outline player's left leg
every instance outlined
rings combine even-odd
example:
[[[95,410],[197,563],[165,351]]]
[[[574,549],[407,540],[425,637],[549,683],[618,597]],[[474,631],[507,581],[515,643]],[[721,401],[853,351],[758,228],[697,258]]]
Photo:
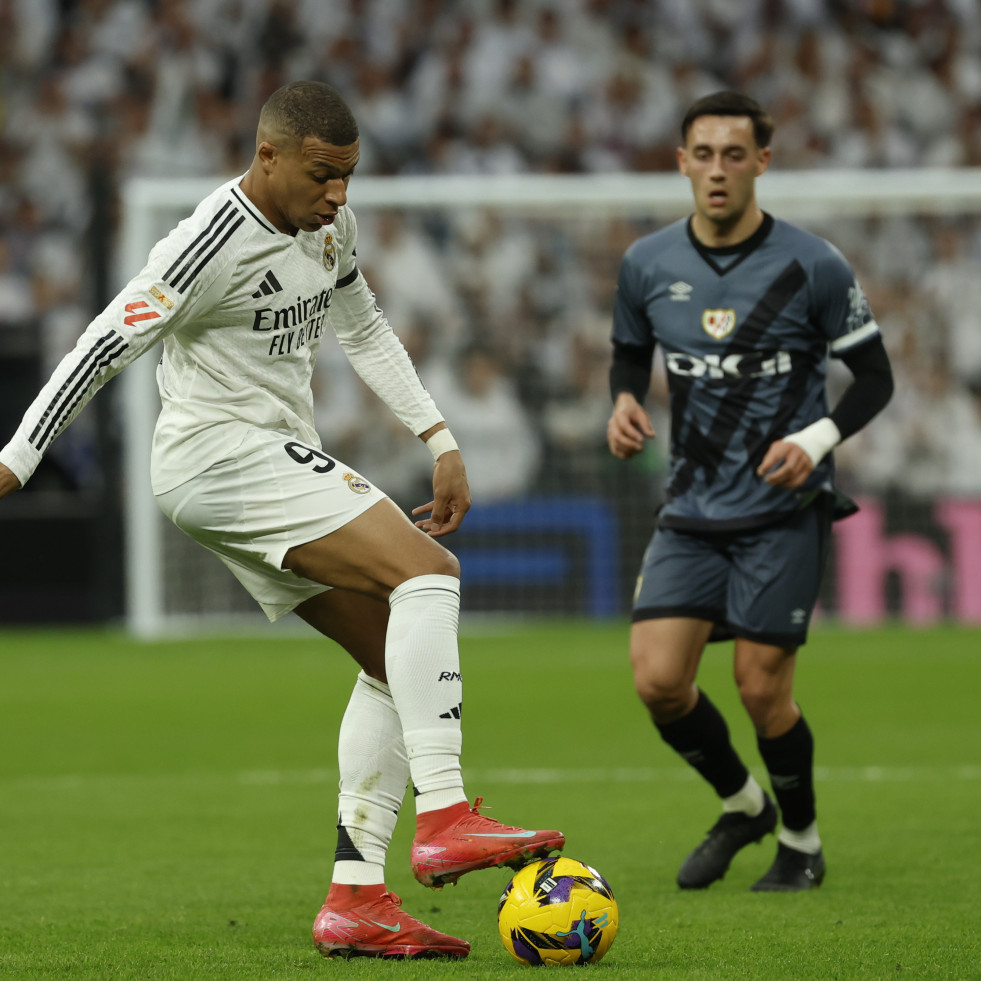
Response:
[[[682,889],[701,889],[724,877],[737,852],[775,830],[776,807],[747,769],[733,745],[725,718],[695,680],[705,645],[726,626],[726,600],[731,569],[723,538],[698,535],[658,528],[645,554],[635,593],[630,648],[635,687],[663,740],[707,781],[722,802],[722,812],[705,837],[683,861],[676,879]]]
[[[295,611],[312,626],[344,647],[362,668],[339,727],[338,756],[340,780],[336,849],[330,889],[313,927],[314,942],[324,956],[419,957],[466,957],[470,945],[465,941],[439,932],[401,910],[401,901],[385,886],[385,861],[409,778],[409,766],[402,734],[401,723],[385,678],[384,661],[388,608],[382,601],[333,588],[300,604]]]
[[[740,697],[756,729],[758,747],[781,813],[782,827],[778,835],[778,853],[772,868],[751,888],[755,891],[798,891],[820,885],[825,873],[825,864],[817,825],[813,768],[814,740],[807,722],[793,698],[793,683],[796,653],[777,647],[741,639],[736,642],[735,671]]]
[[[738,636],[735,647],[734,671],[740,698],[755,727],[758,745],[782,816],[776,860],[770,870],[751,888],[756,891],[800,891],[820,884],[825,875],[825,863],[817,827],[813,769],[814,742],[812,733],[795,700],[793,691],[797,648],[804,643],[822,575],[830,526],[830,510],[819,502],[776,525],[744,538],[734,549],[736,567],[730,597],[730,611]]]
[[[533,831],[502,824],[479,813],[480,798],[471,808],[464,791],[460,762],[462,685],[457,639],[460,601],[458,564],[452,554],[417,528],[386,498],[326,537],[289,549],[282,565],[307,578],[386,600],[389,608],[385,648],[385,670],[402,728],[415,796],[417,828],[412,850],[412,867],[418,881],[437,888],[469,871],[500,865],[518,865],[565,845],[560,831]]]

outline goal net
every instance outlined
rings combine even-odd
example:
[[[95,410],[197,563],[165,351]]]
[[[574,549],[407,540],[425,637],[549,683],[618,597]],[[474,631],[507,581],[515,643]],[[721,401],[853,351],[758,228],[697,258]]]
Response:
[[[463,447],[476,502],[461,531],[447,543],[462,560],[464,615],[609,617],[625,614],[660,492],[665,462],[657,443],[628,465],[612,460],[605,449],[609,323],[619,259],[632,240],[690,212],[689,183],[676,174],[355,178],[349,200],[359,222],[359,263]],[[864,505],[861,516],[838,525],[821,611],[849,623],[873,623],[884,618],[981,620],[981,597],[974,599],[981,527],[970,466],[956,466],[950,437],[954,411],[968,414],[981,403],[981,342],[978,261],[981,250],[981,174],[978,170],[768,172],[756,185],[762,207],[834,241],[853,264],[886,336],[897,372],[897,395],[887,414],[836,453],[842,482]],[[149,354],[123,372],[123,404],[128,628],[140,637],[254,624],[255,604],[217,559],[176,531],[158,512],[148,485],[149,445],[159,403],[153,372],[157,358]],[[324,447],[387,491],[406,511],[426,501],[430,457],[359,384],[328,333],[319,357],[315,388]],[[222,180],[214,180],[135,180],[123,187],[119,282],[138,272],[152,246]],[[660,432],[666,432],[662,383],[655,381],[649,403]],[[981,459],[981,443],[967,447],[972,459]],[[832,371],[832,391],[848,378]]]

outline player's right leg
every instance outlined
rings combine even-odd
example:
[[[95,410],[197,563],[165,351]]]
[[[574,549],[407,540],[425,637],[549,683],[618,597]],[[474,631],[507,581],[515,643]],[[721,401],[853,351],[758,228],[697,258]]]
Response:
[[[710,784],[722,802],[723,814],[683,863],[676,878],[681,889],[704,888],[724,876],[736,852],[774,830],[776,819],[775,808],[733,748],[724,718],[705,693],[696,687],[695,680],[703,651],[716,625],[725,622],[728,563],[714,545],[696,536],[658,530],[646,554],[636,592],[630,650],[636,688],[663,740]]]
[[[814,746],[813,734],[793,695],[796,650],[805,643],[810,615],[816,601],[831,534],[831,500],[821,498],[810,507],[747,538],[734,566],[731,614],[738,628],[734,667],[739,695],[756,729],[758,745],[782,819],[776,858],[770,870],[751,887],[755,891],[799,891],[819,886],[825,875],[825,862],[817,821],[813,768]]]
[[[723,802],[723,813],[704,839],[687,857],[678,871],[677,882],[682,889],[704,888],[723,877],[737,851],[773,831],[776,821],[775,807],[751,775],[732,746],[726,721],[705,693],[693,685],[699,657],[713,626],[704,620],[668,618],[635,622],[631,632],[631,654],[637,690],[649,711],[662,739],[705,779]]]
[[[295,611],[309,624],[344,647],[362,667],[340,725],[338,755],[340,781],[336,849],[330,889],[313,927],[314,942],[324,956],[403,958],[468,956],[468,942],[442,933],[404,912],[398,897],[388,891],[385,881],[385,861],[410,775],[400,721],[383,671],[388,607],[379,600],[334,588],[302,603]]]
[[[390,502],[384,500],[326,538],[289,550],[283,564],[306,577],[388,599],[389,615],[385,652],[385,672],[402,728],[415,796],[417,828],[412,851],[413,872],[422,884],[438,888],[470,871],[497,866],[517,866],[564,846],[564,836],[555,830],[533,831],[501,823],[479,813],[480,800],[471,808],[464,791],[460,764],[462,685],[457,638],[459,611],[458,567],[452,554],[420,531]]]

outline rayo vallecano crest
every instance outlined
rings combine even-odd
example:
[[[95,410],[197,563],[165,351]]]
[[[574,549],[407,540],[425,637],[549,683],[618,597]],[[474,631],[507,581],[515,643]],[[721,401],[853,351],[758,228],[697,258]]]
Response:
[[[736,326],[736,315],[734,309],[705,309],[702,315],[702,327],[709,335],[716,339],[721,339],[730,334]]]
[[[327,271],[332,271],[336,263],[336,249],[332,234],[329,232],[325,234],[324,242],[323,263]]]

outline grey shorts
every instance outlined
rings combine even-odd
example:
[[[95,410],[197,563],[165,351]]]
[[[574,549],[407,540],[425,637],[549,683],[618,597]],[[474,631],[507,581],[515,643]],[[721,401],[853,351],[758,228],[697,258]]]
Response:
[[[317,449],[278,433],[253,429],[229,457],[156,499],[163,513],[190,537],[217,554],[259,604],[270,620],[279,619],[305,600],[330,588],[282,568],[283,559],[291,547],[313,541],[342,527],[387,496],[337,460]]]
[[[690,617],[714,622],[713,641],[738,636],[787,648],[804,644],[827,558],[831,524],[831,510],[821,500],[781,521],[752,531],[707,533],[658,528],[645,554],[634,597],[633,621],[672,617]]]

